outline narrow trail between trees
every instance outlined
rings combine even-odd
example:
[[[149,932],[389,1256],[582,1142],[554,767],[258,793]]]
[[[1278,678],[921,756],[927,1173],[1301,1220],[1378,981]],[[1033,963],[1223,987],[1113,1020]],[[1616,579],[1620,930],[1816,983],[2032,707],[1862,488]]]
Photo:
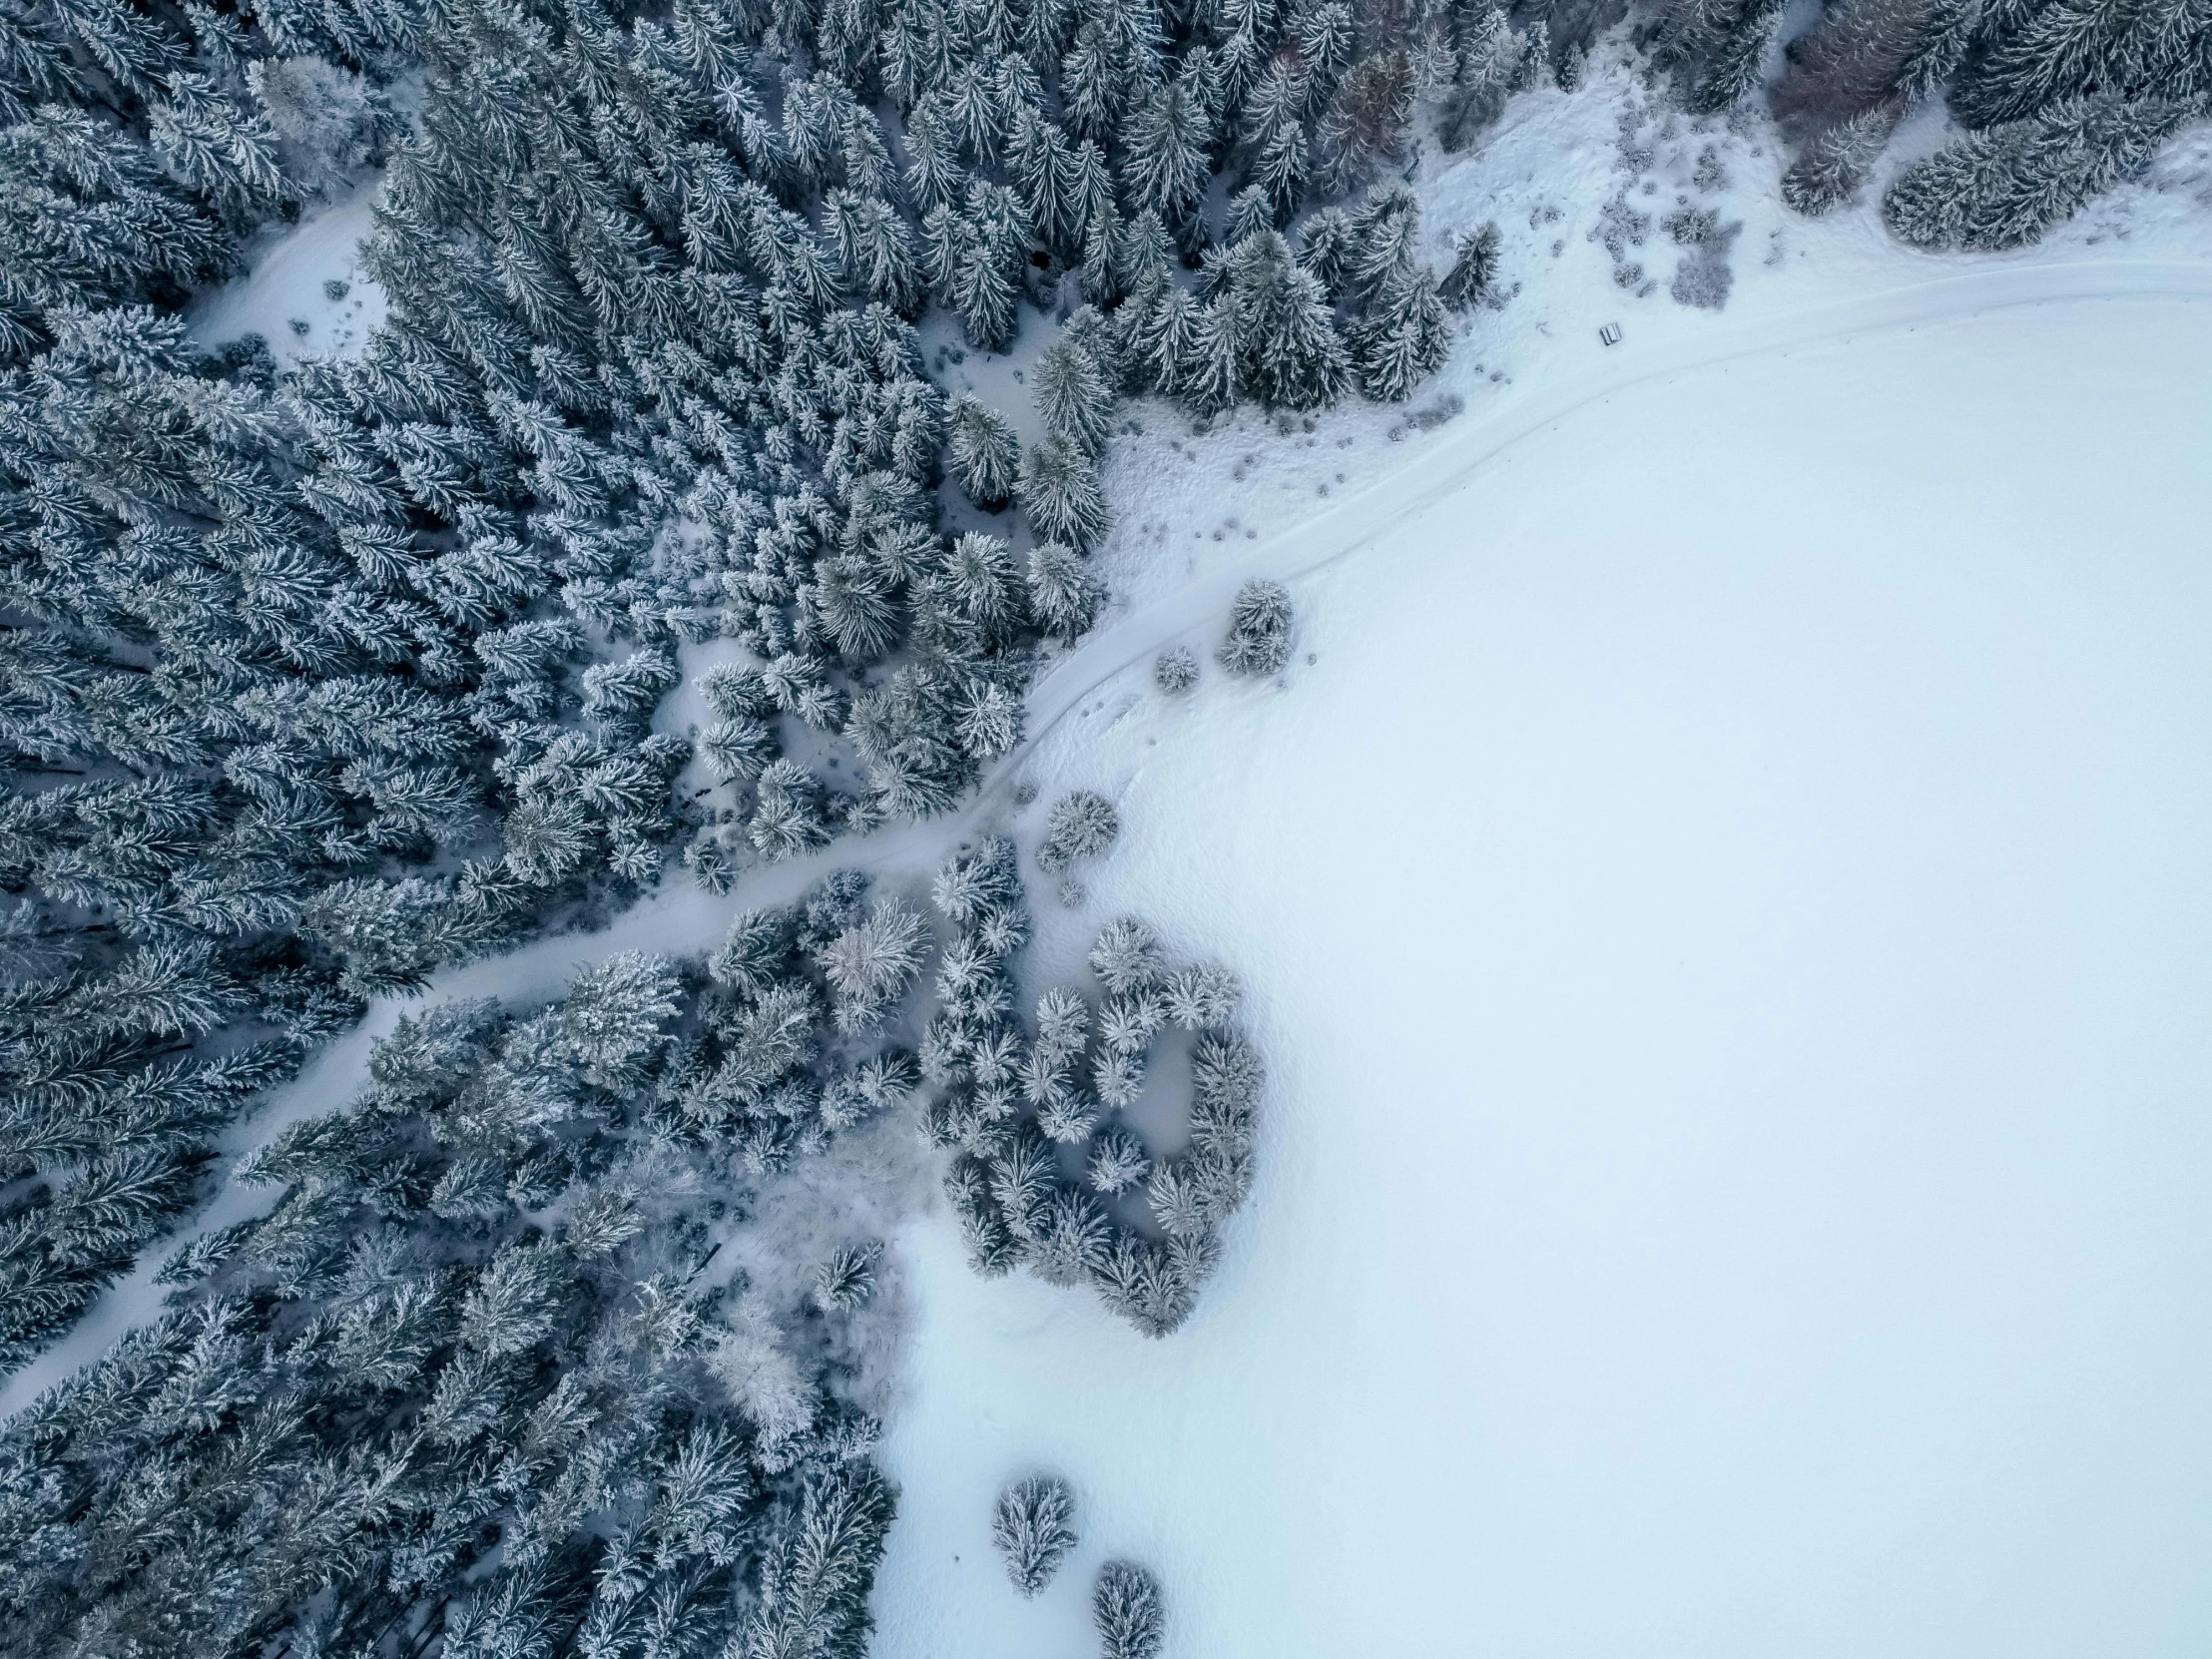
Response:
[[[739,911],[791,903],[832,868],[855,868],[892,879],[923,876],[954,846],[1004,819],[1023,771],[1057,725],[1111,681],[1177,642],[1210,648],[1238,587],[1255,576],[1290,582],[1373,545],[1382,531],[1464,488],[1521,440],[1627,388],[1750,358],[2031,305],[2148,298],[2212,299],[2212,264],[2087,261],[1968,272],[1639,348],[1635,337],[1602,347],[1588,318],[1587,367],[1543,370],[1521,391],[1502,391],[1488,411],[1455,420],[1392,468],[1285,534],[1260,543],[1105,625],[1049,666],[1026,697],[1025,738],[989,769],[960,811],[927,823],[894,825],[785,863],[749,867],[726,895],[710,895],[681,873],[597,932],[549,935],[501,955],[441,971],[422,994],[376,999],[356,1028],[319,1051],[295,1078],[228,1132],[220,1150],[224,1181],[215,1196],[103,1295],[66,1336],[0,1385],[0,1418],[17,1412],[51,1384],[97,1359],[130,1329],[157,1315],[163,1293],[153,1278],[169,1255],[194,1238],[267,1212],[280,1190],[231,1182],[238,1161],[299,1119],[342,1106],[362,1084],[371,1045],[406,1015],[439,1000],[494,996],[526,1002],[550,999],[582,967],[628,949],[684,954],[712,949]]]

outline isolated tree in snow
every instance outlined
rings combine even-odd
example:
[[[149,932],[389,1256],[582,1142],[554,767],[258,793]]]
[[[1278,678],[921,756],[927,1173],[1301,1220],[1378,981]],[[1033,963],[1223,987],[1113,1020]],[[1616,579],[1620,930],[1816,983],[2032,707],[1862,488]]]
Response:
[[[1103,1659],[1156,1659],[1164,1641],[1164,1620],[1156,1581],[1146,1569],[1125,1561],[1113,1561],[1101,1568],[1092,1592],[1092,1614],[1101,1640]]]
[[[1033,1476],[1004,1488],[994,1506],[992,1536],[1016,1590],[1025,1597],[1033,1597],[1046,1585],[1075,1543],[1073,1491],[1064,1480],[1049,1476]]]

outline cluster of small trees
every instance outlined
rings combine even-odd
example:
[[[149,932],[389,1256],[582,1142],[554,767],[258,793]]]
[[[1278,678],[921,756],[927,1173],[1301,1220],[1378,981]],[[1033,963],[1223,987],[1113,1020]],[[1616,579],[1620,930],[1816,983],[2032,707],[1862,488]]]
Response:
[[[785,1343],[786,1399],[766,1411],[706,1274],[724,1201],[744,1202],[758,1168],[817,1143],[896,1091],[882,1062],[805,1070],[790,1059],[823,1036],[821,988],[803,958],[848,933],[856,894],[839,889],[778,926],[749,927],[702,996],[690,969],[628,955],[582,973],[560,1003],[534,1011],[452,1001],[405,1021],[372,1052],[367,1089],[350,1106],[292,1124],[255,1155],[245,1175],[279,1193],[266,1216],[196,1238],[168,1264],[169,1311],[13,1419],[0,1439],[0,1643],[13,1653],[418,1652],[437,1638],[450,1655],[635,1651],[683,1632],[690,1652],[858,1655],[891,1496],[867,1457],[874,1430],[799,1339]],[[847,1318],[865,1262],[831,1261],[812,1310],[778,1310],[792,1326]],[[791,1127],[732,1138],[721,1126],[765,1116]]]
[[[1029,930],[1012,843],[995,838],[954,857],[937,876],[932,895],[953,932],[938,958],[937,1007],[918,1054],[922,1077],[932,1086],[924,1121],[932,1141],[955,1154],[945,1185],[977,1271],[992,1276],[1022,1264],[1055,1285],[1092,1284],[1111,1307],[1149,1335],[1164,1335],[1183,1323],[1217,1255],[1217,1228],[1241,1203],[1249,1185],[1252,1123],[1263,1073],[1257,1055],[1233,1028],[1239,989],[1227,971],[1206,965],[1171,971],[1153,933],[1134,919],[1117,921],[1101,932],[1088,958],[1103,999],[1096,1006],[1075,986],[1054,987],[1038,999],[1031,1023],[1017,1015],[1011,963]],[[1190,1151],[1157,1160],[1118,1116],[1141,1094],[1153,1040],[1171,1026],[1195,1033]]]
[[[1853,196],[1909,106],[1940,94],[1969,136],[1900,174],[1883,201],[1884,218],[1901,239],[1925,248],[2003,249],[2032,241],[2116,182],[2136,172],[2183,123],[2204,117],[2212,94],[2212,18],[2191,6],[2139,6],[2124,0],[2025,0],[2022,4],[1985,5],[1979,0],[1855,0],[1830,8],[1788,48],[1786,71],[1772,92],[1776,112],[1800,148],[1784,182],[1784,197],[1801,212],[1821,213]],[[1770,34],[1781,8],[1749,0],[1732,28]]]
[[[1278,672],[1288,663],[1293,614],[1288,590],[1279,583],[1258,578],[1245,582],[1233,602],[1230,627],[1217,653],[1217,660],[1232,674],[1248,677],[1264,677]]]

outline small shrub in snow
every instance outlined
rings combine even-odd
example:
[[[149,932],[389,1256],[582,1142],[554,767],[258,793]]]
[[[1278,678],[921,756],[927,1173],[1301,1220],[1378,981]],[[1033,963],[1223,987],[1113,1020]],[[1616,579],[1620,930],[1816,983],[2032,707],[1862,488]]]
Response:
[[[1289,593],[1281,584],[1256,578],[1244,584],[1233,604],[1230,628],[1216,657],[1229,673],[1246,676],[1266,676],[1278,672],[1289,660],[1292,611]]]
[[[1059,799],[1050,810],[1045,837],[1038,850],[1038,864],[1049,872],[1061,871],[1076,859],[1095,856],[1110,848],[1120,830],[1118,815],[1110,801],[1095,792],[1077,791]]]
[[[1040,1475],[1013,1483],[1000,1494],[994,1509],[992,1535],[1016,1590],[1025,1597],[1033,1597],[1045,1586],[1076,1542],[1072,1489],[1065,1480]]]
[[[1733,274],[1727,258],[1727,248],[1736,228],[1731,228],[1726,240],[1709,242],[1695,248],[1680,264],[1670,285],[1670,294],[1678,303],[1698,308],[1720,309],[1724,307],[1732,287]]]
[[[1092,1599],[1093,1619],[1101,1639],[1103,1659],[1155,1659],[1164,1642],[1164,1623],[1157,1583],[1149,1572],[1133,1563],[1117,1560],[1102,1567],[1095,1584]]]
[[[333,303],[343,300],[350,291],[350,285],[346,280],[338,278],[328,278],[323,281],[322,290],[326,298]]]
[[[826,1314],[849,1312],[868,1300],[875,1287],[874,1267],[880,1253],[879,1246],[868,1244],[840,1249],[816,1271],[811,1290],[812,1301]]]
[[[1679,247],[1701,247],[1721,238],[1720,217],[1712,210],[1684,207],[1666,216],[1662,221],[1662,227]]]
[[[1171,695],[1181,694],[1195,685],[1199,677],[1199,666],[1196,654],[1187,647],[1175,647],[1158,655],[1154,667],[1154,683],[1162,691]]]

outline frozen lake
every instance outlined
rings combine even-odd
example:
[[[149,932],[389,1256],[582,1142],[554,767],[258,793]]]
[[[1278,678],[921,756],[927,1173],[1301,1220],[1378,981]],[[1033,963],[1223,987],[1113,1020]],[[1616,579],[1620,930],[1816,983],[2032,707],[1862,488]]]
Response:
[[[1193,709],[1146,700],[1076,763],[1119,792],[1125,838],[1092,883],[1100,905],[1176,921],[1180,942],[1237,966],[1271,1070],[1259,1185],[1196,1318],[1167,1343],[1142,1342],[1081,1294],[968,1276],[948,1217],[916,1226],[903,1244],[922,1310],[909,1394],[886,1447],[902,1510],[875,1597],[884,1659],[1022,1659],[1093,1651],[1083,1601],[1098,1561],[1129,1553],[1160,1573],[1170,1605],[1170,1659],[1401,1653],[1580,1657],[2196,1655],[2212,1619],[2212,309],[2177,299],[2048,304],[1698,370],[1623,391],[1510,448],[1456,494],[1298,588],[1302,632],[1288,690],[1205,682]],[[1031,1467],[1065,1472],[1079,1490],[1085,1544],[1037,1603],[1016,1600],[986,1542],[991,1495]]]

